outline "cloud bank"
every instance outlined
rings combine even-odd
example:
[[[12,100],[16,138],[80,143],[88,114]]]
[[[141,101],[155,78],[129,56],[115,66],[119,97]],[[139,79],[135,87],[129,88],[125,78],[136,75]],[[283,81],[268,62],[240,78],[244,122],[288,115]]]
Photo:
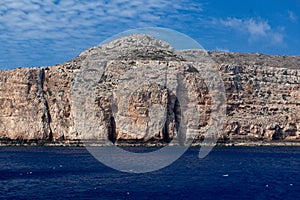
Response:
[[[28,66],[34,65],[55,64],[72,58],[88,47],[99,44],[103,40],[119,32],[134,28],[154,26],[161,26],[165,24],[172,24],[179,27],[185,19],[189,20],[190,12],[196,15],[202,11],[201,4],[189,2],[188,0],[169,1],[165,0],[157,0],[153,1],[145,0],[73,0],[24,0],[20,1],[10,0],[2,0],[0,3],[0,40],[2,47],[0,51],[2,58],[0,61],[0,67],[10,65],[10,60],[14,60],[15,65]],[[174,21],[182,22],[174,24]],[[49,56],[54,53],[56,56]]]
[[[157,21],[166,16],[177,17],[176,14],[182,10],[192,10],[201,11],[200,4],[191,4],[184,1],[172,1],[158,0],[154,1],[136,0],[110,0],[112,1],[86,0],[82,1],[78,0],[52,0],[47,1],[33,0],[25,0],[21,1],[9,0],[2,0],[0,3],[0,30],[5,30],[5,34],[0,35],[1,38],[5,38],[34,39],[38,38],[57,39],[64,38],[69,36],[78,37],[87,37],[96,32],[90,27],[100,27],[109,23],[113,28],[116,23],[121,23],[133,26],[155,25]]]
[[[0,69],[6,69],[21,66],[30,66],[53,65],[73,58],[89,47],[100,44],[104,40],[118,33],[131,29],[149,27],[158,27],[169,28],[189,35],[206,48],[213,49],[220,47],[219,49],[237,51],[256,51],[275,54],[297,54],[300,41],[298,36],[299,29],[297,28],[299,12],[295,10],[291,10],[289,5],[281,5],[275,3],[265,8],[270,14],[258,13],[253,17],[251,12],[249,17],[245,19],[245,12],[241,9],[230,10],[230,2],[216,1],[208,2],[188,0],[61,0],[24,0],[20,1],[12,0],[0,0]],[[251,7],[255,10],[260,5],[254,5],[252,1],[245,1],[238,3],[234,3],[237,8]],[[277,13],[278,7],[284,11]],[[239,42],[244,43],[242,47]]]
[[[227,28],[240,32],[242,34],[247,34],[249,37],[248,41],[251,42],[261,42],[262,40],[266,40],[273,45],[283,45],[284,43],[284,34],[281,32],[274,29],[266,20],[260,19],[248,18],[250,19],[234,18],[227,18],[225,19],[214,19],[214,24],[220,25]]]

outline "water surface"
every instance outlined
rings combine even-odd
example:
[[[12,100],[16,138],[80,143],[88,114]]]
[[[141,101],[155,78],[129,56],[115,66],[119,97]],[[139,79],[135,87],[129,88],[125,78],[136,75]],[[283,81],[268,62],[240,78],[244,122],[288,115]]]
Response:
[[[300,147],[216,147],[205,159],[198,159],[198,147],[191,147],[182,157],[170,166],[158,171],[144,174],[133,174],[116,171],[100,163],[90,155],[84,147],[0,147],[0,199],[130,199],[249,199],[297,199],[300,195]],[[149,148],[138,148],[138,152],[149,151]]]

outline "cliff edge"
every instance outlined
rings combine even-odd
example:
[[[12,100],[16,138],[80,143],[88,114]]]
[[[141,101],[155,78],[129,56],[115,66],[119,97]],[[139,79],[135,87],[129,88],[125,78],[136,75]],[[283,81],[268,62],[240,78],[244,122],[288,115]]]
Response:
[[[88,49],[72,60],[55,66],[32,68],[23,68],[0,72],[0,142],[5,145],[14,144],[78,144],[82,140],[109,140],[117,144],[166,144],[175,140],[180,144],[185,144],[187,140],[194,140],[195,145],[204,139],[206,129],[210,124],[213,107],[212,94],[219,91],[210,91],[202,72],[205,66],[213,67],[220,75],[224,86],[226,119],[222,127],[218,142],[225,144],[243,143],[247,144],[256,143],[287,143],[300,144],[300,57],[294,56],[272,56],[260,54],[250,54],[219,52],[199,50],[188,50],[176,51],[168,44],[150,36],[141,34],[122,38],[101,46]],[[83,79],[87,80],[91,79],[90,85],[86,85]],[[89,86],[93,85],[91,93]],[[89,111],[87,115],[83,113]]]

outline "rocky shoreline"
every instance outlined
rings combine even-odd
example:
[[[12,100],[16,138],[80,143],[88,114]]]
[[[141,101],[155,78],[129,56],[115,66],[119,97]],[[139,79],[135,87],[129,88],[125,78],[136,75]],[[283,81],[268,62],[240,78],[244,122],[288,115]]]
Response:
[[[32,147],[36,146],[53,147],[86,147],[84,146],[90,147],[88,146],[97,147],[103,147],[113,145],[121,147],[163,147],[168,145],[168,143],[163,143],[155,142],[151,143],[147,142],[139,142],[135,141],[127,142],[123,142],[115,144],[108,144],[106,145],[94,143],[90,143],[88,144],[79,140],[69,141],[52,142],[39,140],[22,141],[16,140],[11,140],[9,141],[0,141],[0,147],[16,147],[23,146]],[[218,142],[215,144],[202,143],[195,141],[197,142],[193,142],[190,146],[192,147],[209,146],[221,146],[225,147],[236,146],[246,146],[250,147],[253,146],[300,146],[300,142],[298,141],[269,141],[271,142],[262,141],[248,142],[250,141],[238,142],[229,142],[231,143]],[[175,145],[171,145],[174,146],[179,146],[179,144]]]

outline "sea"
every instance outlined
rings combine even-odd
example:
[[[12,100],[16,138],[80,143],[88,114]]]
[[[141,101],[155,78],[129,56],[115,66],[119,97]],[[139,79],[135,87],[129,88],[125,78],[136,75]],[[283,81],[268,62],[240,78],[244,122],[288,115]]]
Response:
[[[198,158],[199,147],[192,147],[187,150],[184,155],[172,164],[160,170],[140,174],[121,172],[104,165],[96,159],[83,147],[0,147],[0,199],[119,199],[207,199],[228,199],[232,200],[255,199],[261,200],[266,199],[300,199],[300,147],[266,146],[247,147],[243,146],[234,146],[230,147],[215,147],[209,155],[202,159]],[[138,152],[150,151],[148,147],[139,147]],[[156,150],[152,147],[151,151]]]

